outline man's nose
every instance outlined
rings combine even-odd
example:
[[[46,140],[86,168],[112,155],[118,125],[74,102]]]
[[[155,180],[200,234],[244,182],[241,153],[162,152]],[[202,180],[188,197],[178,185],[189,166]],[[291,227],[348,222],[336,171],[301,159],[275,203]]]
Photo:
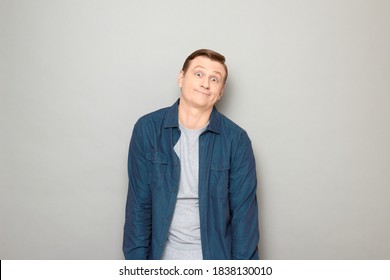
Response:
[[[209,81],[207,77],[205,77],[202,82],[202,85],[200,85],[204,88],[208,89],[209,87]]]

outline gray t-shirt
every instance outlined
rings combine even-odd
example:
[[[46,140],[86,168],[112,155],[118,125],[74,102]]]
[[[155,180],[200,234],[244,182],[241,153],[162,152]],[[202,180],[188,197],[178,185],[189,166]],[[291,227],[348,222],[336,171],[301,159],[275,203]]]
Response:
[[[199,203],[198,196],[198,181],[199,159],[199,136],[206,128],[208,124],[203,128],[196,130],[191,130],[184,127],[180,124],[181,135],[180,138],[174,147],[176,153],[180,160],[181,169],[179,187],[175,209],[171,225],[170,226],[168,238],[162,258],[167,260],[180,259],[186,260],[195,259],[203,259],[202,253],[200,233]]]

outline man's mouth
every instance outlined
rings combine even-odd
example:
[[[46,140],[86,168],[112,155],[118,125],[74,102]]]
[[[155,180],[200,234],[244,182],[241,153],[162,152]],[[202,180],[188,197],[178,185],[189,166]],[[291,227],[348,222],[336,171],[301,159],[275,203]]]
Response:
[[[203,92],[199,90],[194,90],[197,92],[208,96],[211,94]]]

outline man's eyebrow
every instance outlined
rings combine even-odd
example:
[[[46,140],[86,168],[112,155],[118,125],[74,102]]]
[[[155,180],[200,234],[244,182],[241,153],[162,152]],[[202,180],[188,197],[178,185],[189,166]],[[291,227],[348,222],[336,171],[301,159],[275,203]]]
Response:
[[[199,65],[195,66],[193,69],[199,68],[206,69],[208,69],[206,67]],[[213,71],[213,73],[215,73],[221,76],[222,78],[222,73],[221,73],[218,71]]]

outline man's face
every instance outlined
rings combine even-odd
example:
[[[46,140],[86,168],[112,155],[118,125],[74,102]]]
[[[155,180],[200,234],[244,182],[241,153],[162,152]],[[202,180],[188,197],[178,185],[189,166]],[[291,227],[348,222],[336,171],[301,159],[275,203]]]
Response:
[[[181,97],[190,107],[206,110],[211,109],[218,100],[222,97],[224,89],[224,84],[226,73],[223,65],[220,63],[203,56],[198,56],[191,61],[189,66],[185,73],[181,71],[178,79],[178,83],[181,89]]]

